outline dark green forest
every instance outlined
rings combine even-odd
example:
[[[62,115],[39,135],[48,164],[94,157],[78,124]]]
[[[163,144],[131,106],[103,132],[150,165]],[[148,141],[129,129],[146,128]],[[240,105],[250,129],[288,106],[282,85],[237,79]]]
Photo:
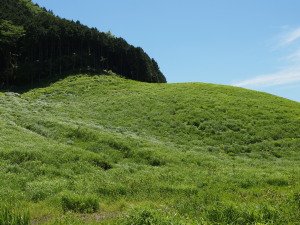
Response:
[[[36,86],[42,81],[76,73],[97,73],[106,70],[119,74],[127,78],[145,82],[158,83],[165,83],[166,79],[160,70],[155,60],[151,58],[139,47],[135,47],[127,43],[124,39],[116,37],[109,32],[101,32],[94,28],[90,28],[82,24],[78,21],[75,22],[55,16],[52,12],[32,3],[31,0],[0,0],[0,88],[17,87],[23,85]]]

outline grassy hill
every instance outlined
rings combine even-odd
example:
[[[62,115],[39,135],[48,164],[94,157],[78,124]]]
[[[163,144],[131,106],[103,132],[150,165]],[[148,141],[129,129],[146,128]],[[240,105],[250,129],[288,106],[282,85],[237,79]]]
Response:
[[[8,214],[15,218],[23,217],[29,210],[31,224],[258,224],[299,224],[300,218],[300,104],[292,101],[267,94],[228,86],[198,83],[176,84],[149,84],[125,79],[115,76],[95,76],[79,75],[66,78],[45,88],[35,89],[22,94],[10,93],[0,93],[0,193],[1,203],[0,224]]]

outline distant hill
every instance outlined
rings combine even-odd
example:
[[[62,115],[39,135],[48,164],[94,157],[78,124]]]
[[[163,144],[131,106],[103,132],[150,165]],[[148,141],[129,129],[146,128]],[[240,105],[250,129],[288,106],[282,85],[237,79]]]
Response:
[[[78,21],[71,21],[57,17],[52,12],[33,4],[30,0],[1,0],[0,10],[0,87],[30,85],[34,86],[40,83],[41,80],[56,77],[67,74],[72,74],[80,72],[89,73],[94,73],[105,70],[110,70],[123,76],[131,79],[148,82],[166,82],[166,79],[159,69],[158,64],[145,53],[142,48],[129,45],[124,39],[115,37],[109,32],[100,32],[95,28],[89,28],[83,25]]]
[[[149,224],[154,225],[211,224],[297,224],[300,220],[299,208],[300,198],[300,104],[292,101],[264,93],[228,86],[198,83],[174,84],[153,84],[125,79],[114,75],[106,76],[77,75],[68,77],[45,88],[34,89],[21,95],[10,92],[0,92],[0,201],[11,209],[6,211],[0,207],[0,215],[10,212],[16,217],[21,217],[14,210],[29,211],[32,224],[121,224],[126,225]]]

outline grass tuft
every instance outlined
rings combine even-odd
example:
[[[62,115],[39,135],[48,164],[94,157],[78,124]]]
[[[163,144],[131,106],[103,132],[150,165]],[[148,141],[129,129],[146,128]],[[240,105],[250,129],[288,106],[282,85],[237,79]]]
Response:
[[[81,213],[92,213],[96,212],[99,208],[99,203],[97,198],[93,196],[89,195],[68,194],[67,194],[65,194],[61,199],[62,208],[65,213],[69,211],[71,211]]]
[[[12,209],[11,206],[1,204],[0,207],[0,225],[30,225],[30,220],[29,211],[24,212],[20,212]]]

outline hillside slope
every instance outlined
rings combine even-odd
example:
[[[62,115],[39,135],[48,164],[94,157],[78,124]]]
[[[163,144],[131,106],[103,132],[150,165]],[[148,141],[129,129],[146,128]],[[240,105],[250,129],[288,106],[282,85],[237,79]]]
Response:
[[[299,221],[300,137],[300,104],[295,102],[267,94],[234,87],[210,84],[195,83],[179,84],[151,84],[128,80],[115,76],[95,76],[79,75],[66,78],[47,87],[30,91],[21,95],[14,93],[0,93],[0,156],[0,188],[1,199],[14,207],[29,208],[33,223],[62,224],[83,224],[143,224],[147,220],[154,224],[252,224],[256,223],[295,224]]]

